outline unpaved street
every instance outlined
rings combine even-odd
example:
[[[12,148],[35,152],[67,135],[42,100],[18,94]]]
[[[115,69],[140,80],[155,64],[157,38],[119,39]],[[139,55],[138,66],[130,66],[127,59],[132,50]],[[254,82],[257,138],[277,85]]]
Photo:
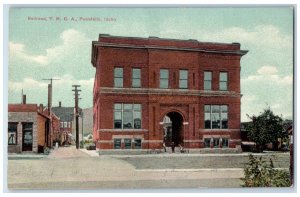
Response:
[[[65,189],[124,189],[187,188],[233,188],[240,187],[242,183],[239,179],[243,177],[243,171],[242,167],[247,158],[246,154],[240,155],[224,155],[220,156],[216,155],[193,155],[175,154],[163,155],[115,156],[98,156],[95,154],[87,154],[86,151],[76,150],[75,147],[63,147],[56,150],[52,151],[50,155],[42,158],[31,159],[19,157],[11,157],[8,161],[8,189],[52,189],[56,190]],[[281,153],[275,156],[275,167],[288,168],[289,155],[285,153]]]

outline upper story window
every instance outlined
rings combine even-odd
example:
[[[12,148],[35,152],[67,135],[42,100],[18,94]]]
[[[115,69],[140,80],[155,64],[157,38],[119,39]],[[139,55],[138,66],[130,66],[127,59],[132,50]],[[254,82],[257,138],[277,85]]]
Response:
[[[117,129],[141,129],[141,104],[129,104],[115,103],[114,106],[114,128]]]
[[[63,128],[64,127],[64,123],[62,122],[60,122],[60,127]]]
[[[117,67],[115,68],[114,69],[114,87],[123,87],[123,68]]]
[[[220,72],[219,83],[219,89],[222,90],[228,90],[228,73],[226,72]]]
[[[133,68],[132,71],[132,87],[137,88],[141,87],[141,69],[139,68]]]
[[[160,69],[160,88],[166,89],[169,88],[169,70],[167,69]]]
[[[204,108],[205,125],[205,129],[227,129],[228,127],[228,106],[226,105],[205,105]]]
[[[204,74],[204,90],[211,90],[212,88],[212,72],[208,71],[205,71]]]
[[[179,70],[179,88],[182,89],[187,89],[188,87],[188,70]]]
[[[17,127],[18,123],[13,123],[9,122],[8,125],[8,145],[16,145],[17,143]]]
[[[64,128],[69,128],[67,126],[67,122],[64,122]]]

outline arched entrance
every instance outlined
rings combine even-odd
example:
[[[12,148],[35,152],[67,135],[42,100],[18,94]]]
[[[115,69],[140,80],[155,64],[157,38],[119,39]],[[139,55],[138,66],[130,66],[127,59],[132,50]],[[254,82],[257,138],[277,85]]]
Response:
[[[183,145],[184,132],[183,131],[183,118],[181,114],[173,111],[174,112],[170,112],[165,115],[163,121],[164,136],[164,141],[166,146],[172,146],[173,141],[175,146],[179,146],[179,144]]]

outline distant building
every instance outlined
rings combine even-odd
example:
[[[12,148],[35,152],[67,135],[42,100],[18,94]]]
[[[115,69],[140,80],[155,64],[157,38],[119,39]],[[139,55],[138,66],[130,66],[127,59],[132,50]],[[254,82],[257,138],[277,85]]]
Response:
[[[52,110],[52,120],[53,136],[53,142],[56,143],[56,142],[60,144],[58,145],[61,145],[61,137],[62,139],[60,127],[61,125],[59,116],[58,118],[57,116]]]
[[[59,106],[57,107],[52,107],[51,109],[54,113],[59,119],[60,123],[60,143],[61,145],[66,144],[71,144],[72,142],[72,131],[74,115],[74,107],[62,107],[61,102],[59,102]]]
[[[45,147],[51,147],[52,143],[51,139],[50,120],[49,116],[43,112],[43,106],[38,107],[36,104],[23,104],[9,104],[8,107],[8,153],[20,153],[24,151],[39,152],[43,152]]]
[[[241,141],[240,128],[240,107],[241,101],[240,80],[240,58],[248,52],[240,49],[240,43],[233,43],[229,44],[201,42],[194,40],[163,39],[155,37],[144,38],[111,36],[106,34],[100,34],[98,42],[93,40],[91,62],[96,69],[93,94],[94,126],[93,136],[97,149],[162,149],[164,141],[167,146],[182,146],[186,149],[204,151],[219,150],[240,150]]]

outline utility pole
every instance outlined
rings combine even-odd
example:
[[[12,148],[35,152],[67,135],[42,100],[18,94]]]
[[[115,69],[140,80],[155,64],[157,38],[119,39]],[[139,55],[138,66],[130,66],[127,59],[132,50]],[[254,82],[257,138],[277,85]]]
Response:
[[[43,79],[41,80],[46,80],[50,81],[50,84],[48,84],[48,110],[49,114],[48,114],[50,119],[49,128],[50,133],[48,133],[46,141],[47,141],[47,145],[50,147],[52,147],[51,141],[53,140],[51,139],[50,140],[50,144],[49,142],[49,138],[51,138],[52,131],[52,117],[51,113],[52,101],[52,84],[53,80],[61,80],[59,79],[50,78],[48,79]]]
[[[71,90],[75,92],[75,116],[76,120],[75,118],[76,124],[76,149],[79,149],[79,122],[78,117],[79,119],[78,103],[78,98],[79,100],[78,96],[79,96],[78,92],[82,91],[78,89],[80,86],[81,85],[72,85],[72,87],[76,88]]]
[[[83,109],[81,109],[81,113],[82,125],[81,124],[82,128],[82,145],[83,143],[83,139],[84,141],[83,135],[84,137],[83,132],[83,118],[84,114],[83,113]],[[81,99],[83,98],[78,98]],[[83,147],[82,146],[82,148],[83,148]]]

